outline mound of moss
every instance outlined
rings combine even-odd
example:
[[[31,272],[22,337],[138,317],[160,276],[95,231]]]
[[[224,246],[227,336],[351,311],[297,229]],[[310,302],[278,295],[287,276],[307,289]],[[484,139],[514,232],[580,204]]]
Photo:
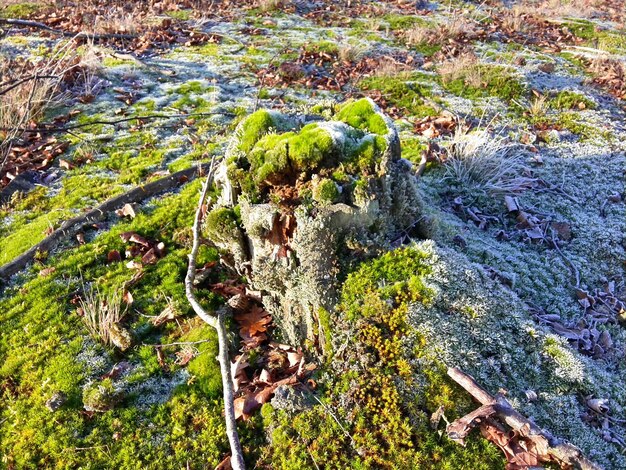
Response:
[[[377,174],[384,157],[395,144],[397,137],[388,120],[370,99],[362,99],[334,107],[329,120],[323,121],[321,115],[291,116],[265,110],[260,110],[247,117],[238,127],[235,140],[231,146],[227,159],[227,176],[237,195],[243,195],[254,203],[267,202],[272,191],[281,186],[298,186],[298,197],[307,194],[312,190],[311,177],[316,174],[329,177],[339,186],[341,194],[348,194],[350,187],[361,175]],[[339,178],[331,174],[338,168],[343,169]]]
[[[586,455],[609,468],[622,468],[625,460],[618,447],[603,441],[602,430],[583,418],[587,409],[584,396],[606,397],[618,408],[623,407],[622,374],[617,372],[609,382],[601,365],[571,349],[565,341],[537,326],[512,292],[488,277],[481,266],[471,263],[464,257],[427,241],[391,251],[362,263],[349,273],[342,287],[338,306],[327,314],[333,348],[326,366],[323,399],[314,405],[294,411],[276,402],[264,407],[263,414],[271,439],[271,445],[264,458],[273,468],[356,468],[371,469],[466,468],[487,469],[504,468],[505,462],[499,450],[476,433],[471,434],[466,447],[461,447],[447,438],[444,432],[445,422],[431,423],[431,417],[441,406],[449,422],[477,408],[468,393],[447,377],[447,367],[458,367],[472,375],[491,393],[503,392],[521,412],[535,420],[537,424],[580,447]]]

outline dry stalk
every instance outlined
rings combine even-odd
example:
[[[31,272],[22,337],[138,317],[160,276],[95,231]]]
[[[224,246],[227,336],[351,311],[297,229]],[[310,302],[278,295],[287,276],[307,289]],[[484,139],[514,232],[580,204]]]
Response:
[[[98,84],[93,58],[89,59],[89,63],[78,57],[75,46],[75,41],[70,40],[60,47],[52,51],[51,55],[35,63],[31,62],[17,64],[12,61],[0,59],[0,173],[1,175],[7,162],[12,148],[22,136],[28,124],[38,120],[48,110],[54,107],[64,100],[67,96],[64,86],[64,80],[77,69],[81,72],[83,78],[75,79],[92,92],[96,91]]]
[[[224,322],[225,310],[209,313],[202,306],[196,297],[194,291],[194,281],[196,273],[196,261],[201,241],[201,228],[204,211],[204,207],[209,189],[212,183],[216,167],[216,159],[213,157],[199,200],[193,224],[193,243],[189,259],[188,271],[185,280],[185,289],[187,298],[195,313],[205,322],[211,326],[217,331],[219,352],[218,357],[222,379],[225,417],[227,434],[231,450],[231,465],[234,470],[241,470],[245,469],[242,451],[237,430],[234,406],[234,388],[231,375],[231,364],[229,356],[229,342]]]
[[[113,345],[110,334],[112,326],[120,322],[127,312],[127,307],[122,309],[122,299],[123,295],[121,290],[115,290],[105,296],[97,289],[85,289],[84,299],[79,300],[83,313],[83,320],[90,333],[94,338],[99,339],[106,345],[110,346]]]
[[[451,180],[469,190],[479,190],[491,193],[509,193],[518,192],[527,187],[533,181],[529,178],[521,175],[525,169],[525,156],[516,145],[509,143],[505,137],[492,134],[485,129],[469,132],[459,126],[446,150],[447,154],[445,162],[445,174],[444,179]]]

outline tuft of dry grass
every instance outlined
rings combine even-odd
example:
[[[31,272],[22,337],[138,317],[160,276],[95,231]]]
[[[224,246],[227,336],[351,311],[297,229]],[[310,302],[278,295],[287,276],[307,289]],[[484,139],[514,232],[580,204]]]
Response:
[[[477,191],[489,193],[513,193],[518,192],[528,187],[533,179],[523,176],[526,169],[524,153],[520,151],[519,146],[511,143],[503,136],[494,135],[485,129],[470,131],[459,126],[446,148],[445,171],[444,179],[456,183],[463,188],[469,191]]]
[[[478,67],[478,59],[474,53],[466,53],[450,59],[442,63],[438,70],[444,83],[448,83],[462,78],[467,85],[476,88],[481,87],[484,81],[482,76],[480,67]]]
[[[80,299],[80,304],[83,314],[83,320],[88,330],[93,337],[102,341],[104,345],[112,346],[111,329],[123,319],[127,311],[127,307],[122,309],[123,295],[122,291],[118,289],[105,296],[97,289],[85,289],[84,299]]]
[[[519,14],[526,14],[537,15],[549,18],[561,18],[570,17],[591,18],[596,16],[605,12],[606,6],[606,0],[519,0],[515,7]]]
[[[360,46],[356,46],[348,44],[341,44],[338,49],[338,57],[341,61],[348,62],[357,62],[366,56],[367,52],[367,48]]]
[[[414,46],[429,43],[429,44],[436,40],[435,36],[435,32],[431,27],[420,25],[415,25],[410,28],[404,31],[404,38],[407,45]]]
[[[102,86],[102,81],[98,78],[101,62],[92,44],[87,44],[79,55],[75,41],[70,40],[54,50],[47,56],[35,62],[29,61],[18,61],[0,57],[0,173],[1,175],[14,145],[24,134],[24,130],[28,124],[38,121],[48,111],[68,99],[70,87],[75,95],[97,94]]]
[[[258,7],[261,11],[265,13],[277,10],[286,6],[288,2],[285,0],[258,0]]]
[[[514,31],[523,33],[528,29],[526,25],[527,17],[528,12],[519,6],[515,5],[512,9],[503,11],[501,14],[502,16],[502,23],[505,28]]]
[[[529,115],[533,118],[540,118],[545,116],[549,108],[549,103],[545,95],[536,95],[527,108]]]

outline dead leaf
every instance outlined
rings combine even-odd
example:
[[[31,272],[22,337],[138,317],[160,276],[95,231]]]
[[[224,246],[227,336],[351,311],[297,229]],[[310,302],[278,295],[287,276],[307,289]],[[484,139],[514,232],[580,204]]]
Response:
[[[125,290],[123,294],[123,300],[127,305],[131,305],[133,303],[134,299],[130,291],[126,290]]]
[[[118,217],[123,217],[127,216],[131,218],[132,219],[134,219],[136,215],[135,211],[132,205],[127,203],[121,208],[115,211],[116,215],[120,216]]]
[[[231,456],[226,456],[215,468],[215,470],[232,470],[231,460]]]
[[[272,319],[269,313],[261,307],[254,305],[249,311],[235,314],[234,316],[235,320],[239,323],[240,331],[254,337],[256,334],[265,332]]]
[[[49,268],[45,268],[40,271],[39,272],[39,276],[44,277],[48,276],[56,271],[56,268],[54,267],[47,267]]]
[[[238,356],[234,363],[231,364],[231,376],[233,381],[234,387],[234,391],[236,392],[240,389],[240,384],[247,382],[247,377],[245,374],[244,369],[250,365],[246,360],[246,356],[247,355],[243,354]]]

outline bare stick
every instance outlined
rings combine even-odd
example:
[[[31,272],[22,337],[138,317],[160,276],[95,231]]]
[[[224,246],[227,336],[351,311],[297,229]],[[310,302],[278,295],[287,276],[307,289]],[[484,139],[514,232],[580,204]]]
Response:
[[[511,404],[501,394],[495,397],[478,385],[474,379],[457,368],[448,368],[448,375],[483,405],[493,405],[495,409],[495,415],[520,435],[532,441],[538,450],[542,450],[543,456],[548,457],[557,462],[564,468],[573,468],[583,470],[602,470],[599,466],[589,460],[583,455],[582,451],[570,443],[557,439],[548,432],[540,428],[531,421],[515,410]],[[461,418],[449,425],[448,429],[455,431],[459,426],[459,422],[465,419]]]
[[[215,314],[209,314],[202,306],[196,297],[193,288],[196,269],[196,260],[200,245],[201,237],[201,227],[204,210],[203,206],[207,198],[207,194],[212,182],[216,167],[214,155],[201,193],[195,215],[193,227],[193,243],[191,252],[189,256],[189,263],[185,281],[185,290],[188,301],[198,316],[217,331],[219,352],[218,357],[222,379],[225,417],[227,434],[231,450],[231,465],[234,470],[244,470],[245,466],[237,429],[234,405],[234,388],[231,375],[231,365],[229,355],[229,342],[224,322],[225,310],[220,310]]]

